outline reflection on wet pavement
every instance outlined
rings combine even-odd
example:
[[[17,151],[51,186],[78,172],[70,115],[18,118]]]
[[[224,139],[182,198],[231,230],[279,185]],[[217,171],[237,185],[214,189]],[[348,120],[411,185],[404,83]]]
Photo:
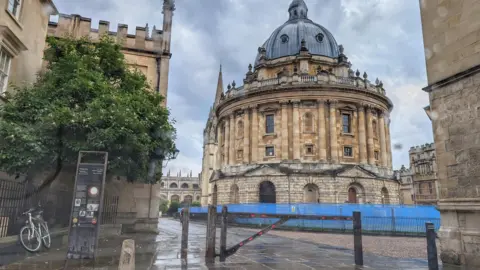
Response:
[[[180,255],[181,224],[177,221],[169,219],[160,219],[159,226],[160,233],[157,239],[158,243],[157,257],[152,270],[195,269],[253,269],[293,269],[298,270],[309,269],[338,269],[342,270],[363,269],[376,269],[380,270],[399,269],[417,270],[428,269],[427,261],[418,259],[406,259],[386,257],[369,254],[364,254],[364,267],[358,267],[354,265],[353,252],[352,250],[338,248],[311,243],[307,241],[295,240],[269,235],[265,235],[244,246],[235,255],[228,257],[225,263],[218,262],[218,257],[214,265],[206,265],[204,261],[206,232],[205,224],[191,223],[189,230],[188,260],[182,262]],[[227,246],[231,246],[250,236],[252,232],[239,228],[228,228]],[[219,242],[219,229],[217,229],[217,241],[216,246],[218,254]]]

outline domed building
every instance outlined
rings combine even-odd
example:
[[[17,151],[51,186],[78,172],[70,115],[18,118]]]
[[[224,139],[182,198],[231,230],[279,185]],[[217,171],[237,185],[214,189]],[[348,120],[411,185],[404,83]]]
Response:
[[[372,83],[366,73],[354,72],[343,49],[327,29],[309,19],[307,6],[303,0],[294,0],[288,8],[289,20],[277,28],[259,49],[253,67],[250,63],[242,87],[232,82],[224,93],[221,67],[215,99],[204,132],[204,151],[201,177],[202,187],[202,204],[259,203],[374,203],[394,204],[399,202],[399,184],[393,175],[389,115],[393,106],[384,89],[382,82],[377,79]]]

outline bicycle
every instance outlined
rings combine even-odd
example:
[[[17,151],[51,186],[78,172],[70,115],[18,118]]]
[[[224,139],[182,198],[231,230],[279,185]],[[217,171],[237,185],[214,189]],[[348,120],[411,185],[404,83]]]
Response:
[[[22,216],[27,216],[26,225],[21,228],[19,234],[19,238],[20,242],[25,249],[30,252],[36,252],[40,249],[42,244],[47,249],[49,249],[51,245],[51,240],[50,233],[48,229],[48,224],[44,220],[42,216],[43,211],[39,208],[31,208],[22,214]],[[30,247],[27,243],[31,244],[32,240],[36,240],[36,243]],[[23,237],[25,232],[27,237],[28,242],[26,243]]]

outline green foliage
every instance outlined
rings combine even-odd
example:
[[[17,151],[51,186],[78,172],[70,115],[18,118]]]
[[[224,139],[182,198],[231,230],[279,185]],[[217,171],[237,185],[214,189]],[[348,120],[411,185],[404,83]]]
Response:
[[[172,214],[177,213],[180,206],[179,202],[178,202],[172,201],[174,202],[171,202],[169,207],[167,211],[167,213],[170,215],[174,215]]]
[[[201,205],[201,203],[197,201],[194,202],[190,205],[193,207],[200,207]]]
[[[166,213],[169,207],[168,206],[169,202],[165,200],[164,201],[160,201],[159,211],[163,213]]]
[[[48,64],[47,69],[39,75],[36,83],[32,86],[15,89],[15,94],[7,97],[9,101],[0,108],[0,169],[11,174],[33,173],[47,169],[76,165],[78,151],[107,151],[109,155],[108,172],[117,175],[127,176],[130,181],[148,181],[146,176],[151,153],[156,149],[161,149],[167,157],[172,155],[176,149],[174,144],[175,132],[173,121],[169,121],[169,111],[161,105],[163,97],[151,90],[144,75],[138,71],[129,69],[118,44],[108,37],[103,37],[100,42],[94,43],[87,39],[76,40],[70,37],[60,38],[48,38],[48,48],[45,52],[45,59]],[[152,137],[153,131],[161,134],[159,139]]]

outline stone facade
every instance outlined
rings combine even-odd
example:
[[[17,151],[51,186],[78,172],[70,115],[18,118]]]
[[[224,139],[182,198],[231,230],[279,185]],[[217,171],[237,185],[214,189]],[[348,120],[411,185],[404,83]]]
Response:
[[[432,143],[419,146],[411,147],[409,151],[410,171],[413,175],[414,198],[415,204],[436,204],[438,200],[438,196],[437,169],[435,150],[435,145]]]
[[[439,199],[437,206],[441,214],[441,226],[438,234],[441,246],[441,259],[446,264],[458,264],[465,265],[467,269],[480,269],[480,171],[478,170],[480,161],[480,103],[478,90],[480,86],[480,20],[478,13],[480,6],[480,0],[466,0],[464,1],[421,1],[421,11],[428,80],[428,85],[424,90],[429,93],[430,105],[426,110],[432,122],[438,167]]]
[[[35,82],[37,72],[41,70],[45,45],[45,41],[49,16],[57,14],[56,8],[51,0],[25,0],[18,4],[8,0],[0,0],[0,94],[0,98],[3,99],[3,92],[11,90],[11,85],[15,85],[20,86],[25,83],[29,84]]]
[[[399,203],[399,184],[393,175],[390,136],[390,115],[393,105],[386,95],[382,82],[376,79],[374,85],[370,82],[366,73],[354,72],[342,46],[338,46],[330,33],[325,28],[319,28],[307,18],[307,9],[304,1],[293,1],[289,10],[290,18],[285,27],[303,20],[311,30],[323,32],[312,38],[307,35],[303,38],[296,54],[269,59],[265,56],[272,53],[260,46],[255,66],[250,65],[242,87],[232,81],[224,94],[222,72],[220,71],[215,98],[204,132],[204,153],[202,167],[202,204],[246,203],[251,202],[272,202],[283,203],[304,202]],[[314,43],[327,42],[338,56],[331,57]],[[282,41],[274,41],[288,44],[289,38],[282,34]],[[301,14],[300,18],[294,16]]]
[[[396,178],[400,183],[400,197],[399,199],[401,204],[403,204],[410,205],[415,204],[414,195],[415,195],[415,191],[413,185],[413,174],[411,170],[402,165],[401,169],[399,170],[394,171]]]
[[[180,171],[176,176],[171,176],[169,171],[167,175],[162,177],[161,187],[161,191],[160,195],[162,200],[190,203],[195,202],[200,202],[201,198],[200,175],[194,177],[191,172],[186,176],[182,176]]]

